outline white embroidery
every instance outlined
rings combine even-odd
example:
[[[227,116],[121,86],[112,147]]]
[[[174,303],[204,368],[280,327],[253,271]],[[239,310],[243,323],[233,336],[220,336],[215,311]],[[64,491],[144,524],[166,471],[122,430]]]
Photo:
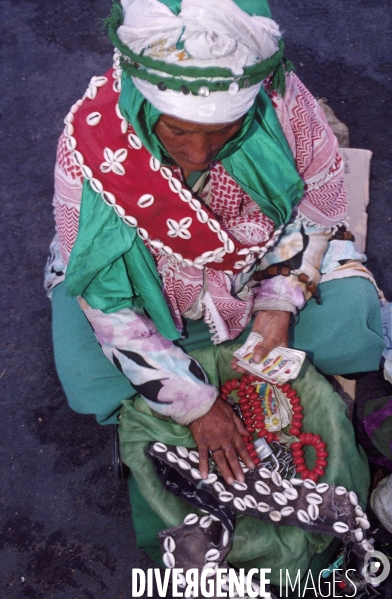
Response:
[[[192,223],[192,217],[185,217],[178,222],[173,219],[167,219],[167,225],[169,229],[168,236],[173,238],[178,236],[184,239],[191,239],[191,234],[188,230]]]
[[[125,175],[125,167],[120,163],[124,162],[127,157],[128,151],[124,148],[114,151],[107,147],[106,147],[103,152],[105,160],[99,167],[103,173],[107,173],[111,171],[118,175]]]

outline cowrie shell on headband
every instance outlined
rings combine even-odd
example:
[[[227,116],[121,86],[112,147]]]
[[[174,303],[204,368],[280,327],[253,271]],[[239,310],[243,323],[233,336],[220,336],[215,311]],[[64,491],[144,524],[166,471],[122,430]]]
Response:
[[[281,520],[282,519],[282,515],[280,511],[274,510],[272,510],[269,514],[270,519],[273,521],[277,522]]]
[[[347,489],[343,486],[339,486],[335,488],[335,493],[338,495],[342,495],[346,493],[347,491]]]
[[[195,514],[188,514],[185,518],[183,522],[186,525],[191,525],[196,523],[199,519],[197,515]]]
[[[257,505],[257,510],[263,513],[270,511],[271,508],[270,507],[267,503],[263,502],[259,502]]]
[[[212,519],[210,515],[206,515],[208,516],[205,516],[200,519],[199,526],[204,529],[207,529],[212,523]]]
[[[333,528],[337,533],[342,534],[343,534],[349,530],[349,529],[348,525],[342,522],[336,522],[333,524]]]
[[[167,451],[167,447],[164,443],[158,442],[156,442],[155,444],[154,442],[153,449],[156,451],[160,453],[166,452]]]
[[[164,553],[162,559],[165,565],[168,569],[173,569],[175,565],[175,559],[173,554],[169,552],[165,552],[167,553]]]
[[[307,512],[306,511],[301,509],[302,510],[298,510],[297,515],[297,517],[301,522],[306,523],[310,523],[310,518]]]
[[[313,521],[317,519],[319,515],[319,508],[317,504],[310,504],[307,509],[307,511],[309,515],[311,520],[313,520]]]
[[[165,552],[173,553],[176,547],[176,545],[174,539],[171,537],[169,536],[165,538],[163,545]]]
[[[214,562],[219,560],[220,556],[220,553],[218,549],[212,548],[206,552],[205,557],[206,561],[209,562],[214,561]]]

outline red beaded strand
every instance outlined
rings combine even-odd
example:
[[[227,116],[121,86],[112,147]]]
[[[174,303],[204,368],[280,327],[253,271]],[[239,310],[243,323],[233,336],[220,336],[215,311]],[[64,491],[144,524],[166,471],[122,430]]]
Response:
[[[289,383],[275,385],[286,395],[290,402],[293,415],[289,433],[298,438],[299,442],[293,442],[290,447],[297,473],[301,475],[301,479],[310,479],[317,483],[319,477],[324,476],[328,464],[326,446],[321,437],[312,433],[302,433],[303,409],[300,398]],[[253,441],[255,432],[259,438],[265,437],[268,443],[279,438],[277,434],[266,430],[265,419],[261,405],[262,401],[253,383],[263,381],[252,375],[243,375],[241,380],[236,378],[227,381],[221,388],[221,398],[226,400],[232,391],[236,391],[244,423],[249,435],[243,437],[247,448],[256,465],[260,463]],[[303,448],[305,445],[314,446],[316,453],[316,463],[313,469],[307,469]]]

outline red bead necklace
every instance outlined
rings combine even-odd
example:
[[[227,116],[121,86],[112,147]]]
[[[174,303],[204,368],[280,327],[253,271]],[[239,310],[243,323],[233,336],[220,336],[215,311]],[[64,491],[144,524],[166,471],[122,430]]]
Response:
[[[289,433],[298,438],[299,442],[293,442],[290,447],[297,473],[301,475],[301,479],[310,479],[316,482],[325,474],[325,470],[328,464],[327,457],[326,444],[319,435],[311,433],[302,433],[303,409],[300,398],[289,383],[275,385],[285,394],[291,405],[293,416]],[[265,419],[262,406],[262,400],[253,383],[258,382],[266,382],[261,378],[251,375],[243,375],[241,381],[238,377],[227,381],[221,386],[221,399],[226,400],[232,391],[236,391],[244,423],[249,435],[243,437],[247,448],[256,465],[261,464],[253,442],[255,433],[259,438],[265,437],[268,443],[278,439],[278,434],[266,430]],[[316,453],[316,462],[313,469],[308,469],[304,455],[303,446],[314,446]]]

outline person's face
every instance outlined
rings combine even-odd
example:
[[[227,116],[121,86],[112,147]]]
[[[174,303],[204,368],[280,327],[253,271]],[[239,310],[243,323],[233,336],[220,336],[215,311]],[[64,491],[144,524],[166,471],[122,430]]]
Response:
[[[238,132],[242,125],[243,117],[231,123],[225,124],[200,124],[182,120],[168,115],[161,115],[155,129],[156,134],[173,160],[183,171],[186,179],[192,171],[201,171],[207,169],[209,165],[219,152],[226,142]]]

